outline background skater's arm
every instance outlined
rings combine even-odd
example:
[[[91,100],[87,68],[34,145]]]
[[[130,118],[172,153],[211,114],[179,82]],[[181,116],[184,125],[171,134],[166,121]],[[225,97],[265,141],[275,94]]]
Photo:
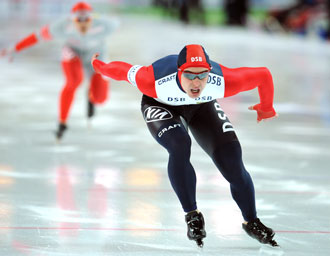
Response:
[[[251,90],[258,87],[258,91],[260,99],[260,103],[253,106],[249,107],[250,110],[256,110],[258,116],[257,120],[259,121],[277,116],[277,115],[273,107],[274,89],[272,76],[268,69],[264,67],[250,68],[243,67],[241,68],[235,68],[233,69],[220,65],[222,69],[224,77],[225,83],[225,97],[229,97],[234,95],[240,92],[245,91]]]
[[[52,39],[52,37],[49,30],[49,26],[47,25],[43,27],[42,27],[40,31],[38,32],[34,32],[25,37],[16,43],[14,46],[3,49],[0,52],[0,56],[9,56],[9,59],[12,60],[14,54],[33,46],[39,42],[39,41],[43,40],[47,41]]]
[[[155,90],[154,82],[155,82],[154,78],[153,67],[151,66],[142,66],[136,65],[134,66],[128,63],[120,61],[116,61],[105,63],[97,59],[98,54],[94,54],[92,58],[91,63],[93,67],[96,72],[109,77],[115,80],[123,81],[127,81],[132,85],[137,87],[142,93],[150,97],[156,98],[157,96]]]

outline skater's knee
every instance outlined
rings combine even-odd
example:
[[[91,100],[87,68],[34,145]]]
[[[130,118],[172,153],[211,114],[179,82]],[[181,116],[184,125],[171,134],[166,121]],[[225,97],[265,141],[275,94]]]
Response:
[[[90,90],[89,99],[92,103],[97,104],[101,104],[105,102],[107,100],[108,96],[108,88],[106,87],[107,88],[103,88],[100,90]]]
[[[191,150],[191,142],[190,138],[180,138],[176,140],[174,140],[172,141],[167,149],[168,151],[173,157],[181,159],[181,160],[188,159],[190,158]]]
[[[159,143],[163,145],[173,157],[182,157],[187,158],[185,157],[190,157],[191,141],[191,140],[188,134],[183,129],[185,128],[181,128],[173,129],[174,125],[168,127],[166,127],[159,130],[158,137],[160,136],[159,141]],[[168,129],[171,128],[171,130]]]
[[[232,184],[238,184],[242,185],[246,183],[250,176],[249,175],[244,166],[242,159],[242,154],[241,147],[238,141],[232,141],[232,142],[225,144],[213,151],[213,160],[216,164],[219,169],[228,182]]]
[[[238,141],[232,141],[225,144],[220,145],[216,148],[213,151],[211,155],[213,160],[217,165],[221,165],[221,167],[227,169],[232,167],[236,165],[242,165],[242,152],[240,144]]]
[[[80,61],[78,58],[74,58],[73,60],[66,62],[62,62],[62,64],[64,71],[65,79],[66,77],[66,82],[65,86],[68,87],[74,88],[78,87],[81,83],[83,79],[83,74],[81,66]]]
[[[73,92],[78,88],[82,81],[82,77],[76,76],[76,77],[68,79],[67,80],[63,88],[63,91],[68,92]]]
[[[84,76],[80,75],[76,74],[78,75],[73,75],[69,80],[68,78],[67,85],[69,87],[75,89],[82,83],[83,77]]]
[[[107,99],[107,94],[105,93],[103,94],[92,94],[89,96],[89,100],[94,104],[100,104],[104,103]]]

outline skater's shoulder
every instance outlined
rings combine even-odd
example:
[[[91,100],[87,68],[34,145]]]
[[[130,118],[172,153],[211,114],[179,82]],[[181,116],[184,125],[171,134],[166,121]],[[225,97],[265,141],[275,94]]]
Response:
[[[156,80],[162,77],[164,77],[177,72],[177,61],[178,55],[168,55],[158,60],[153,63],[152,64],[154,70],[155,78]]]
[[[211,61],[211,68],[212,66],[210,73],[212,73],[218,75],[223,76],[223,74],[220,64],[216,62],[211,60],[210,63]]]
[[[103,15],[93,15],[93,26],[104,26],[110,29],[115,29],[120,26],[120,21],[119,19],[115,17],[111,17]]]
[[[71,18],[68,16],[62,16],[58,18],[49,23],[49,25],[47,25],[49,28],[50,33],[55,36],[63,35],[75,30],[75,28]]]

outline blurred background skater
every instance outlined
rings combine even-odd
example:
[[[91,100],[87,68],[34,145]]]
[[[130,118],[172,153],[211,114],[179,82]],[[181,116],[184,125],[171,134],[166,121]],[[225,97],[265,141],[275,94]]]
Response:
[[[330,0],[297,0],[295,3],[285,8],[274,9],[270,9],[266,18],[264,24],[265,29],[271,32],[291,32],[297,34],[303,35],[307,35],[312,32],[318,36],[324,39],[329,39],[330,17]]]
[[[224,9],[226,13],[226,25],[230,25],[245,26],[247,21],[247,17],[249,9],[249,1],[247,0],[226,0],[224,4]]]
[[[325,39],[330,40],[330,0],[327,0],[326,6],[327,20],[327,26],[325,31],[324,36]]]
[[[197,21],[197,22],[201,24],[205,24],[206,21],[205,12],[202,1],[200,0],[179,0],[178,2],[179,4],[180,18],[181,22],[190,23],[193,16]]]
[[[165,10],[165,14],[167,11],[171,17],[174,18],[178,17],[180,21],[186,24],[192,23],[192,21],[196,23],[198,23],[204,25],[206,24],[206,16],[205,9],[203,3],[203,1],[199,0],[153,0],[153,4],[154,6],[163,8]]]
[[[49,25],[44,26],[37,32],[32,33],[18,42],[12,47],[1,50],[1,56],[7,56],[11,61],[14,55],[42,41],[46,41],[54,39],[61,40],[64,44],[62,51],[61,63],[64,76],[66,81],[59,95],[59,106],[58,127],[55,134],[57,139],[60,140],[67,129],[67,122],[77,88],[82,84],[84,77],[89,80],[89,86],[87,96],[87,118],[89,119],[94,116],[95,110],[94,105],[104,103],[109,96],[109,80],[94,72],[90,64],[90,59],[93,53],[97,50],[103,56],[105,53],[106,38],[118,27],[118,21],[104,17],[96,17],[92,16],[92,6],[88,3],[83,1],[75,3],[71,10],[71,15],[59,19]]]

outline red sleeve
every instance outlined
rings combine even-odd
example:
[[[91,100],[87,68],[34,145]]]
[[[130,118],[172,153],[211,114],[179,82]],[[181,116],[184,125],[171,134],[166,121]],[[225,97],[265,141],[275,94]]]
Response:
[[[225,93],[224,97],[229,97],[234,95],[240,92],[245,91],[251,90],[258,87],[258,91],[260,99],[261,110],[265,111],[269,111],[273,110],[273,105],[274,89],[272,76],[270,72],[267,68],[263,67],[251,68],[247,67],[235,68],[231,69],[224,66],[220,65],[223,73],[225,84]]]
[[[38,42],[38,39],[35,33],[33,33],[31,34],[20,41],[15,45],[15,50],[18,52],[35,44]]]
[[[114,61],[107,64],[97,59],[92,62],[92,64],[95,71],[116,80],[122,81],[126,81],[133,85],[136,85],[141,92],[146,95],[157,99],[157,95],[155,89],[155,85],[154,74],[152,65],[148,66],[134,66],[128,63],[119,61]],[[136,75],[131,78],[133,80],[129,80],[128,77],[129,73],[136,67],[138,68]]]
[[[26,48],[30,47],[34,45],[38,42],[38,38],[36,34],[37,33],[33,33],[24,38],[15,45],[15,50],[18,52]],[[52,38],[52,37],[49,30],[49,26],[47,25],[43,27],[42,27],[40,31],[41,38],[45,40],[51,40]]]
[[[153,98],[157,98],[157,96],[155,88],[155,82],[153,66],[151,65],[149,66],[145,66],[141,68],[138,72],[136,76],[136,80],[138,89],[144,94],[148,96]]]
[[[92,64],[95,71],[111,78],[115,80],[124,81],[125,81],[129,82],[127,76],[128,71],[129,71],[132,66],[131,64],[119,61],[117,61],[111,62],[107,64],[97,59],[95,60],[94,60]]]

